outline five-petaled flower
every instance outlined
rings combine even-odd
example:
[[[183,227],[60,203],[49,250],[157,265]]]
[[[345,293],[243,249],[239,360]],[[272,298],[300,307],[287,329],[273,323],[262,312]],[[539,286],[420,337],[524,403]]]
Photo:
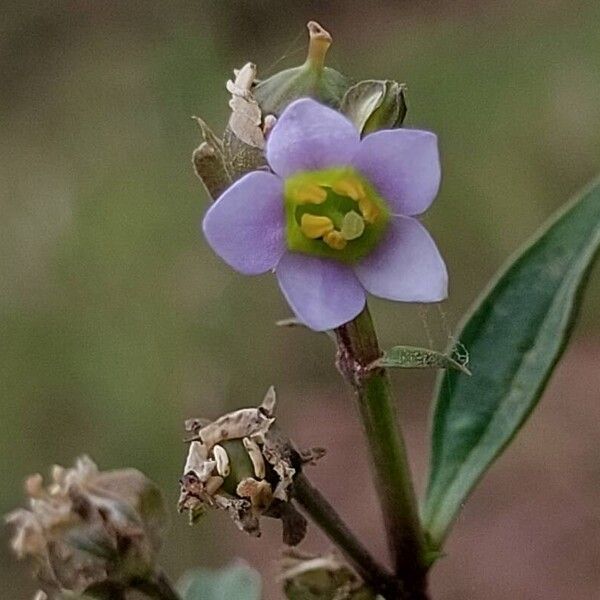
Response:
[[[365,291],[386,299],[411,302],[436,302],[447,297],[447,270],[435,243],[415,216],[424,212],[436,197],[440,181],[440,167],[436,136],[430,132],[406,129],[384,130],[367,135],[362,140],[353,124],[341,114],[306,97],[290,104],[280,117],[267,140],[266,157],[272,172],[256,171],[246,174],[223,193],[207,212],[203,222],[203,230],[210,245],[222,259],[239,272],[251,275],[274,270],[283,293],[298,319],[314,330],[332,329],[352,320],[365,306]]]

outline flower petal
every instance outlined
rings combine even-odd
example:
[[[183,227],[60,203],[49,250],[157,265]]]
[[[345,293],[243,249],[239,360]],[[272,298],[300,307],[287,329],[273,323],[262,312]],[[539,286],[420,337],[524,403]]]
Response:
[[[376,132],[365,137],[361,142],[357,153],[351,163],[373,183],[383,197],[389,204],[393,212],[410,216],[420,214],[428,208],[437,194],[440,184],[441,172],[436,135],[426,131],[403,129],[395,129]]]
[[[365,292],[350,267],[335,260],[288,252],[281,259],[276,269],[276,273],[281,290],[297,317],[310,328],[317,331],[330,330],[352,320],[365,306]]]
[[[376,296],[392,300],[411,302],[436,302],[447,298],[448,275],[445,264],[431,236],[418,220],[408,217],[393,217],[390,222],[389,229],[377,248],[354,267],[356,275],[367,291]]]
[[[250,275],[263,273],[274,268],[285,250],[283,191],[283,181],[273,174],[262,172],[251,172],[240,179],[224,192],[206,213],[202,225],[205,237],[212,248],[222,259],[237,271]]]
[[[271,168],[282,177],[286,177],[298,171],[316,170],[334,166],[347,166],[359,147],[359,133],[351,122],[341,114],[309,98],[304,98],[295,101],[288,106],[276,123],[267,140],[266,155]]]

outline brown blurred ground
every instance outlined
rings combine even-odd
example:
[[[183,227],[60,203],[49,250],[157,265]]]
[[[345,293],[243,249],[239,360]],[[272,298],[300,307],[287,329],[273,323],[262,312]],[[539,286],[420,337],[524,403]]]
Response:
[[[600,437],[597,432],[600,421],[600,345],[581,340],[567,352],[538,409],[515,443],[492,469],[466,505],[449,539],[447,553],[434,568],[431,581],[432,597],[438,600],[594,600],[600,596],[600,466]],[[296,398],[285,419],[298,440],[308,445],[328,441],[329,452],[324,460],[309,474],[359,535],[385,560],[385,543],[376,501],[370,483],[368,466],[361,452],[362,436],[353,414],[349,397],[333,387],[320,404],[303,402],[304,394]],[[413,467],[422,487],[426,466],[426,435],[429,389],[421,376],[421,386],[409,387],[411,399],[405,398],[402,408],[405,434],[412,454]],[[262,540],[239,539],[238,551],[250,562],[275,577],[279,530],[273,525]],[[329,548],[327,541],[313,529],[306,549],[325,550]],[[410,375],[395,377],[395,387],[400,397]],[[267,597],[274,600],[280,597],[277,585],[270,584]],[[365,482],[364,494],[354,494],[356,481]],[[286,391],[285,402],[291,401],[295,393]],[[306,396],[314,396],[318,390],[305,389]]]

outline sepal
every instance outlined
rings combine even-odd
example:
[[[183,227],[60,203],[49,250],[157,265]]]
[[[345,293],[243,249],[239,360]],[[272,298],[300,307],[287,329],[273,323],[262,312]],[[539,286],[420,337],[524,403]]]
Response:
[[[390,80],[366,80],[357,83],[348,89],[341,102],[340,109],[356,126],[362,136],[381,129],[391,129],[401,127],[407,111],[405,96],[406,85]]]

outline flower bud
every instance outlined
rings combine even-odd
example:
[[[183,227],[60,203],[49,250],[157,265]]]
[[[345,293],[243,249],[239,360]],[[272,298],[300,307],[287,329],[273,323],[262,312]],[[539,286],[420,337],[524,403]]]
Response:
[[[379,129],[388,129],[400,127],[405,117],[407,109],[404,96],[405,86],[394,81],[388,80],[383,81],[371,80],[366,80],[357,83],[348,89],[341,102],[340,109],[356,126],[363,136]]]
[[[281,562],[282,572],[281,577],[284,583],[284,590],[286,597],[290,600],[318,600],[325,599],[332,600],[343,598],[349,600],[375,600],[375,595],[359,579],[350,568],[343,563],[340,558],[333,554],[321,556],[305,554],[290,549],[284,556]]]
[[[154,484],[139,471],[132,469],[101,472],[89,458],[84,456],[77,460],[74,468],[55,467],[52,472],[51,483],[45,487],[41,475],[30,476],[25,486],[29,499],[29,509],[19,509],[6,516],[6,521],[15,528],[11,546],[19,558],[29,557],[36,563],[36,577],[46,586],[40,594],[73,592],[79,594],[98,587],[127,586],[128,582],[142,580],[153,573],[166,517],[161,494]]]
[[[346,77],[334,69],[325,66],[325,58],[332,41],[331,35],[316,22],[312,21],[307,24],[309,32],[309,46],[306,62],[301,66],[284,70],[256,84],[253,91],[255,97],[264,115],[279,115],[293,100],[303,97],[311,97],[335,108],[339,107],[340,101],[350,84]]]

